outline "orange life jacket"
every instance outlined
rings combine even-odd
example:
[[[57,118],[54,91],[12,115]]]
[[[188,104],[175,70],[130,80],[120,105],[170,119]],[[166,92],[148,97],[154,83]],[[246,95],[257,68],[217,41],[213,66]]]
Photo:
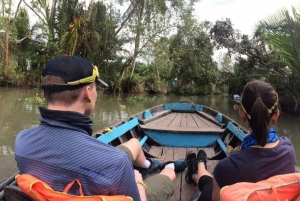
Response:
[[[238,200],[257,201],[266,201],[264,200],[273,201],[300,201],[300,173],[292,173],[290,174],[277,175],[269,178],[270,179],[260,181],[255,183],[246,182],[242,182],[238,183],[228,186],[223,187],[220,192],[220,201],[234,201]]]
[[[20,174],[16,176],[16,178],[18,185],[22,190],[24,192],[29,196],[35,201],[91,201],[132,201],[134,200],[130,197],[122,195],[116,195],[108,196],[100,195],[88,196],[84,196],[81,184],[79,180],[77,179],[67,185],[63,192],[54,191],[49,185],[42,181],[29,174]],[[75,182],[77,182],[80,188],[79,190],[80,192],[80,196],[77,196],[68,194],[69,189],[70,189]]]

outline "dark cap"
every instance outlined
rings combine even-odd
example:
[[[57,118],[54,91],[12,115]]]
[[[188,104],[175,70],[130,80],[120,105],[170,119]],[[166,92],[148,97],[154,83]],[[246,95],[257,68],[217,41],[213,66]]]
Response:
[[[78,89],[88,84],[92,83],[96,81],[104,86],[108,87],[107,83],[100,79],[99,76],[98,68],[92,65],[92,63],[85,59],[80,57],[72,56],[59,56],[61,57],[56,57],[49,61],[46,65],[43,73],[43,77],[49,75],[53,75],[61,77],[65,82],[65,84],[56,84],[54,83],[50,85],[43,86],[45,91],[59,92],[61,91]]]

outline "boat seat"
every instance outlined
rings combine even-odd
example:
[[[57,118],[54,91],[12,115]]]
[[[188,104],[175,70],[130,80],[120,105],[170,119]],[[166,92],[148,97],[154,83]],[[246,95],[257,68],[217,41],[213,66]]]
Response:
[[[134,118],[129,121],[119,126],[112,129],[111,131],[101,135],[101,136],[97,138],[100,141],[107,144],[111,142],[117,138],[121,136],[130,130],[137,126],[139,126],[139,123],[137,118]],[[148,138],[147,134],[146,136],[145,134],[141,140],[140,138],[140,145],[141,145],[143,150],[146,157],[155,158],[157,157],[152,155],[149,152],[149,147],[146,143],[146,141]]]
[[[9,186],[11,185],[4,187],[4,191],[5,201],[33,201],[33,199],[26,194],[17,186]]]
[[[236,126],[231,122],[230,121],[227,125],[227,129],[229,130],[235,135],[236,135],[242,142],[245,137],[245,134],[241,129]]]
[[[165,111],[158,112],[153,115],[150,117],[146,118],[143,120],[139,120],[140,123],[144,125],[145,124],[152,121],[167,115],[171,113],[173,111],[171,110],[163,110]]]
[[[204,112],[200,111],[197,111],[196,113],[208,120],[213,123],[221,127],[223,126],[222,122],[221,124],[222,120],[220,122],[215,118],[209,115]],[[222,118],[222,115],[221,114],[217,114],[218,119],[219,118]]]
[[[186,132],[195,133],[203,132],[210,133],[218,133],[222,134],[225,130],[226,129],[219,128],[201,127],[203,128],[195,127],[171,127],[171,128],[167,126],[151,125],[141,125],[139,126],[145,130],[161,131],[165,131],[179,133],[183,132],[186,133]]]
[[[109,132],[104,134],[97,138],[98,140],[103,142],[104,143],[108,144],[109,143],[115,139],[121,136],[136,126],[139,125],[137,118],[133,118],[133,119],[115,128],[114,128]]]

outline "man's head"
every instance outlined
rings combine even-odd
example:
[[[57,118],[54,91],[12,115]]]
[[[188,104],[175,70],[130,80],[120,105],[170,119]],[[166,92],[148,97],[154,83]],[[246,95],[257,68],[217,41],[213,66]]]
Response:
[[[43,74],[43,79],[42,83],[45,95],[46,100],[48,104],[53,105],[58,104],[71,105],[79,99],[81,95],[85,98],[87,103],[90,101],[92,94],[90,94],[91,90],[95,87],[94,91],[96,91],[95,83],[99,83],[107,87],[108,85],[103,81],[99,77],[99,73],[97,67],[92,65],[91,63],[85,59],[79,57],[71,56],[62,56],[60,57],[56,57],[48,62],[45,67]],[[93,106],[96,100],[92,100]]]

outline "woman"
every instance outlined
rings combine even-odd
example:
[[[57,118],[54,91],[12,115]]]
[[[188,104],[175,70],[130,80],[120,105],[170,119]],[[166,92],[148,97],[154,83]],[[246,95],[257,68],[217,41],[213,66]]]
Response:
[[[186,158],[188,169],[186,178],[187,182],[194,182],[198,184],[199,190],[203,192],[198,200],[220,200],[220,190],[223,186],[234,184],[238,182],[255,182],[266,179],[272,176],[281,174],[294,173],[296,161],[295,151],[291,142],[287,137],[278,137],[277,132],[274,126],[280,114],[278,107],[279,100],[277,94],[272,86],[264,81],[255,80],[245,84],[241,99],[241,105],[238,111],[240,116],[243,121],[248,123],[250,134],[245,137],[243,141],[241,150],[233,153],[228,157],[220,161],[216,166],[213,172],[213,178],[206,169],[206,155],[204,151],[199,152],[197,156],[193,153],[189,153]]]

